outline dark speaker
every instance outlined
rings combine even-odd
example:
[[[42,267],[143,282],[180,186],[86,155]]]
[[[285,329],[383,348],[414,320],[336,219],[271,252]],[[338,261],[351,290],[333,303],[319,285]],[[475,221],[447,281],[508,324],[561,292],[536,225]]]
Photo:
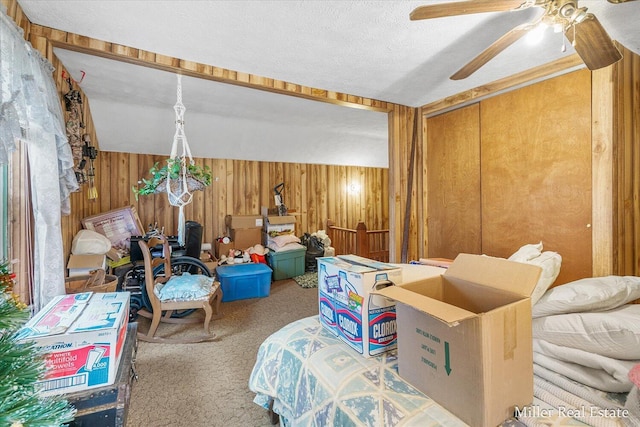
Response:
[[[185,221],[185,255],[188,256],[199,259],[201,254],[202,236],[202,225],[194,221]]]

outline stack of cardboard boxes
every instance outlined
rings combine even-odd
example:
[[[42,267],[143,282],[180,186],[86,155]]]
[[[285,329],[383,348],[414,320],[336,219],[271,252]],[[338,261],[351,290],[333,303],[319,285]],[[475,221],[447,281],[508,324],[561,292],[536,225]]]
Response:
[[[216,242],[216,254],[219,259],[223,255],[228,255],[230,249],[234,249],[244,251],[256,245],[261,243],[262,237],[263,217],[259,215],[227,215],[225,218],[226,233],[229,239],[224,241],[220,240]]]

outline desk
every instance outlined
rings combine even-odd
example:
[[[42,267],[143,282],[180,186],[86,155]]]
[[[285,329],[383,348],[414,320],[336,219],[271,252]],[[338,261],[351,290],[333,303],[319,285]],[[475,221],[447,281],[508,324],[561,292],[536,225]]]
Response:
[[[128,323],[127,334],[123,348],[123,352],[114,384],[98,388],[62,395],[77,411],[75,419],[70,423],[68,427],[122,427],[126,426],[126,420],[129,404],[132,379],[137,378],[135,371],[135,360],[137,349],[137,323]]]

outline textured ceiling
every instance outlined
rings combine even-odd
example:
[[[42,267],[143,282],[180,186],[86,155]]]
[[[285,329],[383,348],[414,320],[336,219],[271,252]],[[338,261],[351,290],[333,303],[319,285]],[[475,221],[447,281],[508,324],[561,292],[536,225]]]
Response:
[[[17,0],[31,21],[37,24],[174,57],[317,88],[413,106],[423,105],[574,53],[570,45],[562,52],[562,36],[549,30],[541,44],[530,46],[520,39],[466,80],[452,81],[449,76],[505,32],[540,15],[540,8],[511,12],[479,14],[410,22],[409,12],[428,1],[169,1],[121,1]],[[185,77],[186,134],[196,156],[280,161],[387,166],[387,121],[386,114],[356,110]],[[175,100],[175,78],[166,73],[67,51],[55,51],[77,81],[81,70],[87,74],[81,85],[90,100],[102,150],[158,153],[168,151],[173,134],[173,104]],[[583,0],[579,3],[597,16],[612,37],[640,54],[640,1],[613,5],[604,0]]]

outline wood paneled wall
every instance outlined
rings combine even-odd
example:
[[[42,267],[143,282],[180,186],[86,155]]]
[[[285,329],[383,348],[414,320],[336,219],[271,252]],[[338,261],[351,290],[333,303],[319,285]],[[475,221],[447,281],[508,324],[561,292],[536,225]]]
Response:
[[[427,133],[429,193],[429,256],[454,258],[461,252],[480,253],[507,258],[524,244],[543,242],[545,250],[556,251],[563,256],[563,264],[558,284],[590,276],[592,271],[591,256],[591,73],[587,70],[580,70],[483,100],[478,103],[428,119]],[[557,97],[548,97],[553,92]]]
[[[550,124],[555,116],[560,121],[552,126],[564,126],[566,138],[561,135],[554,137],[560,144],[570,140],[583,146],[580,163],[574,165],[575,179],[571,183],[573,190],[565,195],[566,207],[562,203],[535,208],[559,212],[573,212],[575,204],[571,200],[591,201],[591,210],[574,212],[574,226],[565,221],[559,230],[548,229],[544,232],[555,240],[554,235],[566,235],[565,240],[582,248],[580,254],[573,247],[566,250],[550,247],[573,259],[572,273],[559,279],[563,282],[577,277],[610,275],[640,275],[640,151],[637,146],[640,141],[640,57],[620,45],[624,59],[611,67],[591,72],[581,71],[583,77],[587,72],[589,76],[572,89],[585,98],[572,105],[565,105],[569,94],[553,98],[567,110],[554,115],[545,115],[549,108],[542,109],[531,104],[544,102],[550,92],[560,93],[564,88],[549,88],[539,96],[523,96],[518,100],[510,100],[514,108],[521,106],[534,110],[533,116],[520,113],[525,128],[518,131],[518,136],[541,130],[540,118],[545,117]],[[432,213],[438,217],[438,206],[447,203],[452,196],[447,196],[436,187],[442,178],[435,166],[444,159],[433,159],[441,154],[438,150],[451,150],[453,147],[428,147],[427,172],[424,177],[428,185],[429,199],[427,225],[441,227]],[[496,228],[486,227],[500,212],[493,212],[488,219],[483,211],[481,233],[503,233],[513,240],[513,236],[527,235],[528,230],[515,221],[498,222]],[[507,136],[512,127],[499,125],[504,115],[483,114],[480,121],[497,127],[495,134]],[[447,111],[454,106],[464,106],[460,99],[479,99],[471,95],[459,96],[438,104],[423,107],[423,111],[434,112],[438,106]],[[441,129],[437,115],[426,120],[424,133],[442,134],[448,145],[447,129]],[[565,153],[547,161],[557,164],[558,170],[563,170],[567,158],[576,159],[576,150],[568,149]],[[429,228],[430,239],[427,254],[440,257],[437,235],[439,231]],[[504,247],[484,247],[488,237],[483,234],[483,244],[476,251],[498,250],[500,256],[509,255]],[[486,105],[506,98],[507,94],[483,99],[478,105]],[[567,191],[566,185],[546,190],[560,194]],[[457,119],[444,125],[448,128],[460,126],[461,122]],[[464,250],[463,245],[458,242],[459,249],[451,248],[452,256]],[[547,82],[532,85],[532,90],[547,87]],[[449,118],[465,109],[461,108],[445,115]],[[478,230],[473,226],[466,228],[471,236]],[[580,173],[590,168],[590,174],[577,178]],[[509,153],[501,153],[500,159],[509,160]],[[508,199],[510,203],[522,198],[512,195]],[[586,163],[585,150],[589,150],[590,164]],[[591,253],[583,253],[584,246],[591,246]],[[509,150],[507,140],[500,150]],[[494,173],[496,170],[483,169],[483,173]],[[576,188],[581,188],[589,193],[575,192]],[[531,161],[530,168],[541,164]],[[527,206],[521,199],[517,206]],[[483,148],[482,157],[490,154]],[[462,139],[473,138],[473,132]],[[583,109],[587,105],[592,105],[590,110]],[[585,237],[577,239],[571,235]],[[486,183],[480,190],[486,190]]]
[[[615,216],[613,220],[614,234],[614,262],[616,274],[640,276],[640,56],[619,45],[623,54],[623,61],[617,66],[615,75],[616,89],[613,97],[614,101],[615,117],[613,125],[617,142],[614,154],[614,171],[613,200]]]
[[[504,257],[508,257],[524,244],[543,242],[544,250],[556,251],[563,257],[562,266],[557,282],[562,283],[592,276],[592,229],[601,225],[592,223],[591,73],[587,70],[580,70],[484,100],[480,102],[481,146],[482,253]]]
[[[297,235],[324,229],[326,219],[331,219],[342,226],[354,228],[359,221],[364,221],[370,229],[388,228],[388,169],[357,167],[196,158],[196,163],[209,166],[213,172],[213,183],[203,191],[195,192],[193,202],[185,208],[185,219],[196,221],[203,225],[203,241],[209,242],[225,233],[224,217],[228,214],[239,215],[259,215],[262,206],[275,208],[273,187],[281,182],[285,184],[282,194],[285,205],[297,216]],[[69,247],[71,237],[78,231],[81,219],[85,216],[131,205],[135,206],[144,226],[156,222],[172,235],[177,232],[178,209],[170,206],[165,195],[141,196],[136,201],[132,189],[142,177],[148,177],[148,170],[156,161],[162,165],[167,157],[114,152],[100,152],[96,179],[99,183],[97,201],[88,201],[84,193],[74,194],[72,205],[77,207],[82,206],[87,209],[74,209],[66,227],[68,232],[64,233],[65,247]],[[360,186],[360,193],[352,194],[348,187],[354,183]]]
[[[482,253],[482,227],[480,155],[480,104],[476,103],[462,108],[427,119],[426,129],[428,218],[427,227],[429,245],[426,256],[454,259],[459,253]]]

